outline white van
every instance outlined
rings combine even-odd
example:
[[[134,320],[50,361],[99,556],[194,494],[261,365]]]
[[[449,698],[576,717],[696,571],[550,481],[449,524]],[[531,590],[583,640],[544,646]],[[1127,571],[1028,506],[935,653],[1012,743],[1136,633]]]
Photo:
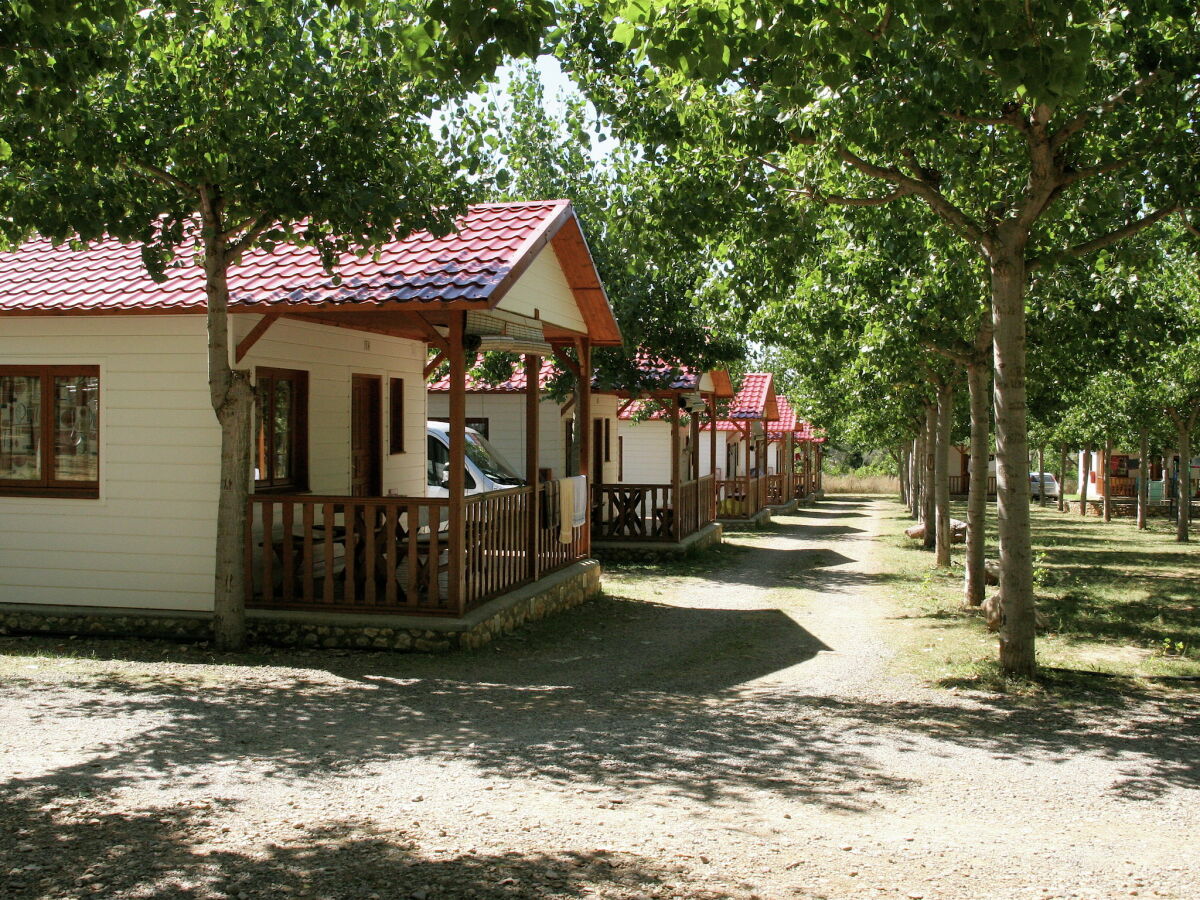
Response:
[[[469,426],[466,430],[466,459],[465,492],[469,495],[523,486],[527,483],[486,439]],[[449,492],[449,425],[443,422],[429,421],[427,425],[427,482],[426,497],[447,497]]]

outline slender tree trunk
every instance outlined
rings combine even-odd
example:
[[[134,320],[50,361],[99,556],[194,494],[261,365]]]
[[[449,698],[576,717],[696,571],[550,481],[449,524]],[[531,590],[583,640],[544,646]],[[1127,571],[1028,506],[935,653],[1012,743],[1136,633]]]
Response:
[[[937,439],[937,409],[935,404],[931,403],[925,407],[926,418],[925,423],[925,454],[922,464],[924,470],[923,517],[925,528],[923,543],[925,549],[932,550],[936,547],[936,489],[935,466]]]
[[[1137,493],[1137,530],[1145,530],[1147,526],[1148,486],[1150,473],[1148,439],[1148,430],[1144,426],[1139,432],[1139,475]]]
[[[990,431],[987,376],[988,370],[985,365],[976,363],[967,367],[971,419],[966,556],[964,593],[967,605],[979,607],[985,599],[985,531],[988,467],[987,463],[988,441]]]
[[[1191,429],[1194,424],[1194,416],[1187,419],[1172,410],[1171,417],[1176,424],[1179,461],[1177,479],[1176,542],[1189,542],[1190,510],[1191,495],[1190,470],[1191,448],[1190,443]]]
[[[1040,444],[1038,448],[1039,488],[1039,504],[1043,509],[1046,505],[1046,496],[1044,480],[1045,470],[1045,448],[1044,444]]]
[[[246,588],[243,554],[247,536],[247,511],[252,461],[251,425],[253,418],[253,390],[248,372],[233,369],[230,363],[227,272],[230,262],[223,233],[222,202],[215,190],[202,191],[204,262],[206,281],[209,381],[211,401],[221,429],[220,486],[218,506],[214,581],[214,637],[216,645],[224,650],[244,647],[246,636],[245,598]]]
[[[900,502],[907,506],[909,502],[908,479],[908,449],[903,445],[900,446],[898,457],[898,475],[900,491]]]
[[[909,497],[910,517],[914,520],[920,520],[920,475],[918,464],[921,453],[921,441],[919,431],[911,441],[911,449],[909,459]]]
[[[935,566],[948,569],[951,565],[951,540],[949,482],[949,459],[954,393],[952,385],[947,380],[939,385],[937,393],[937,412],[935,452],[934,486],[936,513],[936,555]]]
[[[1065,478],[1068,462],[1068,454],[1067,447],[1064,443],[1060,448],[1060,477],[1059,490],[1057,508],[1060,513],[1065,511],[1066,507],[1065,490]]]
[[[1029,677],[1035,675],[1035,607],[1032,576],[1031,517],[1029,492],[1026,414],[1025,307],[1026,274],[1023,236],[999,234],[991,260],[991,274],[996,417],[998,526],[1000,549],[1000,587],[1002,614],[999,635],[1001,669],[1008,674]]]
[[[1089,446],[1085,446],[1083,450],[1083,464],[1081,482],[1080,488],[1081,516],[1086,516],[1087,512],[1086,509],[1089,481],[1090,483],[1092,452]]]
[[[1106,438],[1103,456],[1102,483],[1103,497],[1102,505],[1104,522],[1111,522],[1111,451],[1112,443],[1111,438]]]

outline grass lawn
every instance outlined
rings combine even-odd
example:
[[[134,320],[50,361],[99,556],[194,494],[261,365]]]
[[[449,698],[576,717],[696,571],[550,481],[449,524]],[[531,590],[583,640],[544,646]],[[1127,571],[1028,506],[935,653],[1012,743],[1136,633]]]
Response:
[[[1033,506],[1032,512],[1035,580],[1039,614],[1038,659],[1050,680],[1076,677],[1056,670],[1110,675],[1124,679],[1152,679],[1163,682],[1171,678],[1200,676],[1200,545],[1174,543],[1171,523],[1154,519],[1146,532],[1138,532],[1132,519],[1115,519],[1110,523]],[[911,522],[898,502],[890,514],[880,549],[889,570],[902,577],[889,586],[910,628],[900,630],[906,652],[899,655],[898,664],[942,685],[972,684],[996,686],[996,637],[987,632],[980,613],[962,608],[963,548],[956,545],[952,571],[938,571],[932,568],[932,556],[901,533]],[[988,508],[988,559],[996,559],[995,505]],[[955,503],[951,515],[965,520],[965,503]]]

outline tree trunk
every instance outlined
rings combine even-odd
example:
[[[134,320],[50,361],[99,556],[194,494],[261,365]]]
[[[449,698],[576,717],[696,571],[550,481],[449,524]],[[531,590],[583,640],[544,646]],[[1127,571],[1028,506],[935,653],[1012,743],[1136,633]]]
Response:
[[[1081,516],[1086,516],[1086,510],[1088,487],[1090,480],[1092,452],[1089,446],[1085,446],[1082,451],[1083,457],[1083,462],[1080,488]]]
[[[1111,438],[1106,438],[1103,455],[1102,484],[1103,497],[1102,499],[1103,519],[1106,523],[1111,522],[1111,453],[1112,443]]]
[[[1024,299],[1026,280],[1024,241],[1011,234],[1006,242],[1001,236],[991,261],[994,364],[995,377],[994,402],[996,413],[998,526],[1000,549],[1000,589],[1002,614],[999,635],[1001,669],[1006,673],[1030,678],[1035,672],[1035,607],[1032,577],[1031,519],[1028,470],[1028,449],[1026,425],[1025,318]]]
[[[223,233],[222,208],[219,196],[208,190],[203,193],[203,235],[207,309],[209,384],[211,401],[221,428],[220,489],[218,507],[214,583],[214,640],[219,649],[238,649],[244,646],[246,637],[245,597],[247,589],[243,559],[247,528],[246,518],[252,461],[251,430],[254,394],[248,371],[233,370],[230,361],[227,272],[230,262]]]
[[[900,491],[900,502],[907,506],[909,503],[908,480],[908,474],[907,470],[908,462],[908,451],[904,445],[901,445],[898,456],[898,475]]]
[[[919,521],[921,508],[920,503],[920,481],[919,462],[921,455],[921,442],[919,431],[911,441],[911,449],[909,457],[909,496],[910,518]]]
[[[935,452],[934,489],[936,512],[936,553],[935,566],[948,569],[951,565],[951,539],[949,485],[949,453],[954,404],[954,392],[950,382],[943,382],[937,390],[937,412]]]
[[[1176,542],[1189,542],[1190,506],[1191,497],[1190,468],[1191,449],[1190,440],[1191,423],[1178,416],[1177,427],[1179,462],[1177,478],[1177,488]]]
[[[1065,444],[1060,446],[1060,460],[1059,491],[1057,508],[1060,513],[1065,511],[1066,507],[1065,490],[1065,478],[1068,462],[1068,452]]]
[[[936,492],[935,466],[937,439],[937,406],[931,403],[925,406],[925,454],[922,461],[924,486],[923,493],[923,519],[925,527],[923,545],[926,550],[933,550],[936,545]]]
[[[1148,486],[1150,473],[1148,439],[1148,430],[1144,427],[1140,430],[1139,439],[1139,474],[1137,494],[1137,530],[1145,530],[1147,526]]]
[[[988,467],[987,462],[990,425],[987,391],[987,366],[978,363],[968,366],[968,380],[971,420],[965,578],[965,598],[968,605],[978,607],[985,600],[985,535]]]
[[[1046,499],[1044,479],[1045,471],[1045,447],[1042,443],[1038,448],[1039,486],[1039,504],[1043,509],[1046,505]]]

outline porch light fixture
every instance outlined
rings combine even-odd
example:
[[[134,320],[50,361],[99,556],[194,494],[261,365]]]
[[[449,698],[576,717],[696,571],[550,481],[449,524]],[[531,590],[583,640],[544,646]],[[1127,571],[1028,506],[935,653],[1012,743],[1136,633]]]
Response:
[[[491,312],[468,311],[465,332],[467,336],[478,338],[477,350],[481,352],[496,351],[544,356],[551,356],[554,350],[545,340],[543,328],[540,322]]]

